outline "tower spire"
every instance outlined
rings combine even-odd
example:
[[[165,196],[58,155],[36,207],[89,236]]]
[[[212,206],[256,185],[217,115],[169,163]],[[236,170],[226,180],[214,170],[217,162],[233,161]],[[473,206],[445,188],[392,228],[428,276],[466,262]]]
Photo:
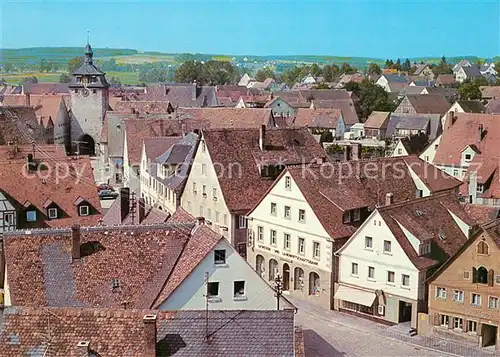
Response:
[[[85,52],[84,50],[85,57],[84,62],[87,64],[92,64],[93,51],[92,50],[89,39],[90,39],[90,31],[87,31],[87,43],[85,47]]]
[[[91,44],[90,43],[90,32],[91,31],[87,30],[87,45]]]

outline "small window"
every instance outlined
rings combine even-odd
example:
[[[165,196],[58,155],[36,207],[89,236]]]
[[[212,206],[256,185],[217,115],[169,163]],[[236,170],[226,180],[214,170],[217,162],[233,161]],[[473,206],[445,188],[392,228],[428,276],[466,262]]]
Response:
[[[394,283],[395,281],[395,272],[393,271],[388,271],[387,274],[387,282],[390,283]]]
[[[197,193],[196,186],[196,182],[193,182],[192,186],[192,190],[195,195]]]
[[[471,154],[465,154],[465,161],[470,161],[471,159]]]
[[[499,305],[499,301],[498,297],[496,297],[490,296],[488,302],[488,307],[491,309],[498,309]]]
[[[353,221],[355,221],[355,222],[360,220],[360,211],[359,209],[355,209],[353,212]]]
[[[219,211],[216,211],[215,214],[215,219],[216,223],[219,223],[220,215]]]
[[[453,292],[453,300],[454,302],[458,302],[463,303],[464,301],[464,293],[463,291],[455,290]]]
[[[391,245],[391,241],[385,240],[384,241],[384,253],[391,253],[391,249],[392,249]]]
[[[206,195],[206,185],[202,185],[202,193],[203,197],[206,197],[207,193]]]
[[[219,293],[219,282],[208,282],[207,293],[209,298],[210,297],[218,297]]]
[[[276,230],[270,230],[270,244],[276,246],[277,242],[276,241]]]
[[[243,229],[247,228],[247,218],[244,216],[238,216],[239,218],[239,222],[237,223],[239,223],[238,227],[241,229]]]
[[[206,143],[203,141],[201,141],[201,144],[202,152],[205,152],[206,150]]]
[[[375,268],[370,266],[368,268],[368,278],[370,279],[374,279],[375,277]]]
[[[286,250],[290,250],[291,243],[291,239],[290,234],[286,233],[284,233],[284,249]]]
[[[121,285],[119,279],[114,278],[111,283],[112,289],[119,289]]]
[[[470,271],[464,271],[463,274],[463,278],[466,280],[470,280]]]
[[[56,219],[58,217],[57,208],[49,208],[48,211],[48,215],[49,219]]]
[[[453,320],[453,325],[455,329],[460,329],[460,331],[463,327],[463,320],[462,318],[454,317]]]
[[[216,200],[217,200],[217,188],[213,188],[213,199]]]
[[[79,207],[79,215],[82,216],[88,216],[89,214],[89,206],[85,205],[83,205]]]
[[[207,213],[206,218],[209,220],[211,220],[211,209],[209,208],[207,208]]]
[[[484,191],[484,185],[480,184],[477,184],[476,191],[478,193],[483,193]]]
[[[409,287],[410,283],[410,276],[405,274],[402,274],[402,285],[406,287]]]
[[[14,215],[11,213],[7,213],[5,214],[4,215],[4,226],[7,225],[14,225]]]
[[[384,316],[385,314],[385,306],[383,305],[378,305],[378,315],[380,316]]]
[[[277,214],[277,204],[272,202],[271,205],[271,214],[272,216],[276,216]]]
[[[440,324],[441,326],[445,326],[448,327],[449,325],[449,316],[447,315],[440,315]]]
[[[284,209],[284,218],[287,219],[291,219],[291,207],[289,206],[285,206]]]
[[[436,290],[436,298],[442,299],[446,299],[446,288],[441,287],[437,287]]]
[[[291,189],[291,178],[288,176],[286,176],[285,179],[285,188],[289,190]]]
[[[315,260],[320,258],[320,243],[318,242],[313,242],[313,252]]]
[[[263,241],[264,239],[264,228],[262,226],[258,226],[257,229],[257,235],[258,241]]]
[[[27,222],[35,222],[37,219],[37,215],[36,211],[31,210],[26,212],[26,216]]]
[[[225,264],[226,262],[226,251],[222,249],[223,250],[215,250],[214,255],[214,263],[217,264]]]
[[[244,297],[245,295],[245,281],[235,281],[234,284],[234,297]]]
[[[298,240],[298,253],[302,255],[306,254],[305,253],[305,239],[299,237]]]
[[[298,216],[299,218],[298,217],[299,222],[305,222],[305,210],[301,209],[299,209],[299,213]]]
[[[343,223],[350,223],[351,221],[350,212],[348,211],[344,213],[343,216]]]
[[[466,327],[468,327],[467,331],[472,333],[476,333],[477,331],[477,322],[475,321],[468,320],[467,322],[468,326]]]
[[[471,297],[471,304],[474,306],[481,306],[481,295],[473,293]]]
[[[421,243],[419,246],[419,255],[425,255],[430,253],[431,251],[431,247],[430,242],[424,242],[426,243]]]
[[[355,276],[358,276],[358,264],[356,263],[352,263],[351,266],[351,274]]]
[[[487,243],[483,241],[482,241],[477,244],[477,254],[487,255],[489,251],[489,248]]]
[[[203,163],[202,166],[201,170],[202,168],[202,174],[205,175],[207,174],[206,166],[207,165]]]
[[[365,237],[365,248],[368,249],[372,249],[373,247],[373,238],[371,237]]]

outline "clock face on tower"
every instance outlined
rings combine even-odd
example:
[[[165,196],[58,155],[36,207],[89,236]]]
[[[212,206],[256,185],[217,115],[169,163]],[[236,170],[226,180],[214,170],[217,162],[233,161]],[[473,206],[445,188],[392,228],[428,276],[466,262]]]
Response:
[[[87,97],[89,94],[89,90],[85,88],[84,88],[82,92],[83,96]]]

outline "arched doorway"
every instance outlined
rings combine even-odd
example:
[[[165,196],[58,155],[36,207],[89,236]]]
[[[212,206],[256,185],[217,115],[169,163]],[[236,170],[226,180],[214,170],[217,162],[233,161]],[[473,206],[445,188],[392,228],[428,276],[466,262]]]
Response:
[[[96,156],[95,155],[95,142],[93,138],[89,135],[88,134],[84,134],[75,142],[77,154],[82,155]]]
[[[265,264],[265,260],[263,256],[261,255],[257,255],[256,258],[256,269],[255,269],[257,273],[261,276],[263,275],[265,267],[264,264]]]
[[[311,272],[309,275],[309,295],[319,295],[320,287],[320,279],[318,274],[314,272]]]
[[[278,270],[278,262],[274,259],[270,259],[269,262],[269,280],[272,281],[275,279],[277,270]]]
[[[289,291],[290,287],[290,268],[288,264],[284,262],[283,267],[283,291]]]
[[[302,268],[296,267],[294,270],[294,290],[302,290],[304,285],[304,272]]]

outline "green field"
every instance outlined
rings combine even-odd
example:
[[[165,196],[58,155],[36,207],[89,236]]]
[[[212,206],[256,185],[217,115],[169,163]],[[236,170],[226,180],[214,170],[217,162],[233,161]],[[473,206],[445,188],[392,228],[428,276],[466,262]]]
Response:
[[[4,78],[7,82],[7,83],[15,85],[23,83],[23,79],[26,77],[36,76],[39,83],[48,83],[59,82],[60,76],[63,73],[51,73],[29,72],[24,73],[4,74],[0,74],[0,78]],[[123,85],[124,84],[135,85],[139,83],[139,74],[135,72],[107,72],[106,76],[108,80],[112,77],[118,77]]]

